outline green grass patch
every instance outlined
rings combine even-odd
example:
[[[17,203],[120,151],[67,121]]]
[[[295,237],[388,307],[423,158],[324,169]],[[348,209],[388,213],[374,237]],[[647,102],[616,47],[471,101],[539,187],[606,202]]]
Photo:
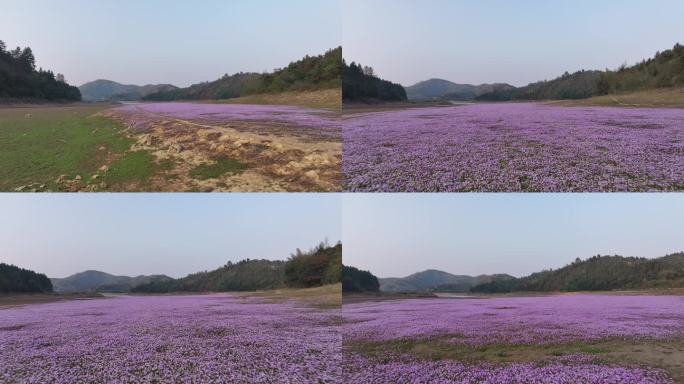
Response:
[[[202,164],[192,169],[188,174],[193,178],[203,180],[220,177],[227,173],[235,174],[243,171],[248,168],[246,165],[236,160],[225,158],[218,158],[214,164]]]
[[[153,155],[147,151],[134,151],[126,154],[111,164],[107,173],[103,178],[109,186],[115,188],[127,183],[136,183],[140,186],[144,186],[150,178],[157,170],[160,166],[155,163]]]
[[[56,189],[55,180],[61,175],[66,175],[70,179],[80,174],[86,181],[112,156],[125,152],[133,142],[121,134],[124,125],[109,118],[91,115],[106,109],[102,106],[61,106],[57,107],[0,108],[0,191],[11,191],[18,187],[31,183],[41,183]]]

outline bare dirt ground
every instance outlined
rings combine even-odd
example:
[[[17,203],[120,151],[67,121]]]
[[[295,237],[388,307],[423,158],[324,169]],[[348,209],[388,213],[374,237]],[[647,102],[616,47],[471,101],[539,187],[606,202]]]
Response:
[[[331,137],[329,133],[322,133],[312,129],[274,121],[235,121],[223,122],[180,119],[151,113],[141,109],[138,117],[147,121],[144,125],[129,128],[129,133],[136,143],[131,149],[148,151],[154,155],[158,163],[174,164],[165,172],[154,176],[149,189],[157,191],[225,191],[242,192],[265,191],[341,191],[341,172],[342,150],[341,137]],[[200,165],[211,165],[221,158],[227,158],[245,165],[246,170],[238,172],[227,172],[217,177],[199,178],[191,174]],[[125,122],[132,118],[113,110],[103,113],[107,116]],[[136,186],[132,185],[130,190],[136,190]]]

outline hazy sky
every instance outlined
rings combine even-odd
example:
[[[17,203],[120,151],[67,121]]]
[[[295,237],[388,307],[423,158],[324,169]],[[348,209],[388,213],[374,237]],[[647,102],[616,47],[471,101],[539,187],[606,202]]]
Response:
[[[407,85],[431,78],[442,78],[461,83],[507,82],[517,86],[540,80],[554,78],[566,71],[573,72],[577,70],[615,68],[624,62],[633,63],[652,56],[656,51],[671,48],[678,41],[684,43],[684,0],[450,0],[343,0],[343,43],[345,59],[373,66],[381,77]]]
[[[161,273],[176,277],[203,270],[212,270],[229,262],[248,258],[285,259],[297,248],[308,249],[327,237],[331,244],[341,239],[341,197],[333,194],[234,194],[161,194],[146,193],[142,194],[0,194],[0,261],[45,273],[50,277],[62,277],[88,269],[95,269],[115,274],[132,275]]]
[[[684,194],[611,194],[346,194],[343,198],[343,221],[344,263],[371,271],[381,277],[401,277],[427,269],[438,269],[457,274],[509,273],[518,277],[544,269],[561,267],[579,257],[584,259],[597,254],[618,254],[626,256],[657,257],[683,250],[682,219],[684,215]]]
[[[197,82],[214,80],[226,73],[230,74],[241,71],[269,71],[281,67],[308,54],[319,54],[341,44],[341,0],[204,0],[200,1],[168,0],[0,0],[0,39],[4,40],[8,47],[29,46],[34,50],[38,66],[65,74],[68,83],[77,85],[100,78],[135,84],[164,83],[186,86]]]

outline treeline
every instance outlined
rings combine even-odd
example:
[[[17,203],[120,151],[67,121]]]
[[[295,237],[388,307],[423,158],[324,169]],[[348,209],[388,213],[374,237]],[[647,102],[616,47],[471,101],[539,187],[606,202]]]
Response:
[[[298,287],[303,288],[338,283],[342,280],[342,244],[338,243],[334,246],[329,246],[326,242],[322,242],[316,247],[304,253],[299,249],[289,257],[285,266],[285,284],[290,287]]]
[[[67,84],[62,74],[55,75],[52,71],[40,69],[36,70],[35,57],[30,47],[7,50],[6,44],[0,40],[0,99],[27,99],[56,101],[60,100],[71,101],[81,101],[81,95],[78,88]]]
[[[601,78],[601,71],[586,71],[582,70],[572,74],[566,73],[555,79],[548,81],[543,81],[530,84],[524,87],[515,88],[499,89],[479,95],[475,99],[481,101],[499,101],[522,100],[549,100],[572,99],[579,99],[588,98],[599,94],[599,88],[598,84]]]
[[[348,65],[343,60],[343,75],[342,88],[343,100],[350,101],[369,101],[373,100],[392,101],[407,101],[407,93],[403,86],[386,80],[381,79],[376,76],[372,67],[363,66],[354,62]]]
[[[494,281],[481,284],[471,288],[471,292],[482,293],[503,293],[528,291],[541,292],[564,291],[592,291],[684,287],[684,253],[677,253],[654,259],[650,259],[634,257],[610,256],[597,255],[586,260],[577,259],[571,264],[559,269],[542,271],[522,278]]]
[[[180,100],[223,99],[235,98],[248,95],[266,93],[278,93],[292,91],[305,91],[335,88],[339,88],[341,84],[342,68],[342,48],[338,47],[316,56],[306,56],[302,59],[291,63],[285,68],[277,69],[272,73],[237,73],[233,75],[226,75],[215,81],[196,84],[186,88],[157,92],[145,96],[143,100],[165,101]]]
[[[249,291],[280,288],[284,287],[284,271],[285,261],[255,260],[246,259],[235,263],[229,262],[222,267],[212,271],[207,271],[191,274],[185,277],[178,279],[152,281],[132,288],[131,292],[145,293],[189,292],[228,291]]]
[[[0,263],[0,293],[46,293],[53,292],[52,284],[50,280],[46,275],[37,273],[33,271],[25,269],[12,265]]]
[[[623,65],[616,70],[594,71],[581,70],[572,74],[566,73],[556,79],[534,83],[518,88],[497,90],[480,95],[475,99],[482,101],[537,100],[570,99],[580,99],[603,95],[678,86],[684,85],[684,46],[678,43],[672,49],[656,53],[654,57],[632,66]]]
[[[362,270],[349,266],[342,266],[342,273],[343,277],[342,282],[342,288],[343,292],[357,293],[368,292],[379,292],[380,285],[377,277],[368,271]]]
[[[312,287],[341,282],[341,271],[342,247],[341,242],[331,247],[324,242],[309,251],[303,252],[299,249],[286,261],[256,260],[245,259],[236,263],[229,262],[222,267],[215,270],[195,273],[179,279],[155,280],[132,288],[131,292],[145,293],[190,292],[251,291],[273,289],[288,287]]]

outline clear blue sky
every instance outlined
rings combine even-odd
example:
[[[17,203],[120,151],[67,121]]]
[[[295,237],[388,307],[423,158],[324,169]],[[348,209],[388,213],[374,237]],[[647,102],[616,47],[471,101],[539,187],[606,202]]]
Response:
[[[369,270],[381,277],[401,277],[427,269],[438,269],[457,274],[475,274],[507,273],[520,276],[544,269],[561,267],[579,257],[583,259],[598,254],[618,254],[626,256],[657,257],[684,250],[684,238],[682,234],[682,218],[684,214],[684,194],[610,194],[346,194],[343,198],[343,221],[344,263]]]
[[[341,239],[341,196],[333,194],[262,194],[258,193],[238,194],[231,193],[219,194],[0,194],[0,243],[2,247],[0,261],[45,273],[50,277],[62,277],[88,269],[94,269],[116,274],[131,275],[161,273],[176,277],[203,270],[215,269],[230,260],[237,261],[246,258],[286,259],[297,248],[307,249],[316,245],[327,237],[331,244]]]
[[[684,43],[684,0],[450,0],[344,0],[343,5],[343,45],[345,58],[373,66],[380,76],[408,85],[430,78],[442,78],[460,83],[508,82],[514,85],[520,85],[561,75],[564,71],[615,68],[624,62],[633,63],[652,56],[656,51],[671,48],[678,41]]]
[[[308,54],[319,54],[341,44],[341,0],[204,0],[200,1],[168,0],[0,0],[0,38],[10,47],[29,46],[34,50],[38,66],[65,74],[67,81],[76,85],[100,78],[135,84],[160,83],[172,83],[179,86],[216,79],[224,74],[242,71],[269,71],[281,67]]]

